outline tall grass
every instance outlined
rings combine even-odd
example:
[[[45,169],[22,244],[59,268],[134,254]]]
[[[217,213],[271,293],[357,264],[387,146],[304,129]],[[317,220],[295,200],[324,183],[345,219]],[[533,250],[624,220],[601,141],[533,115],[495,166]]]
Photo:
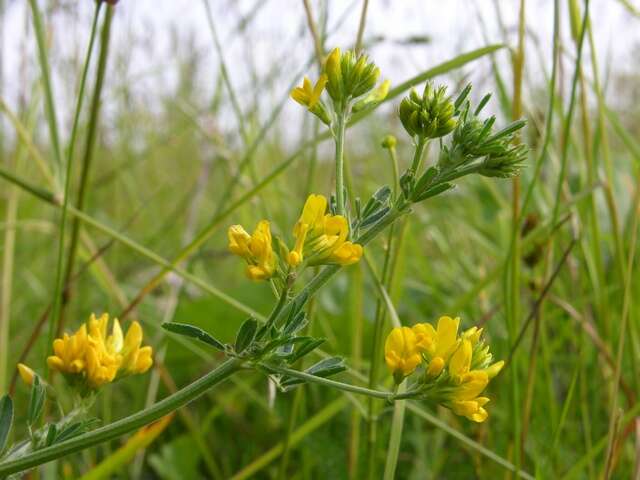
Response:
[[[284,40],[265,71],[250,54],[240,59],[229,46],[239,44],[250,51],[263,22],[280,22],[262,2],[191,2],[206,20],[205,46],[197,51],[185,36],[175,36],[166,64],[178,81],[163,86],[160,73],[152,71],[141,84],[156,84],[147,103],[134,76],[139,70],[120,41],[128,1],[79,10],[86,37],[69,38],[54,19],[69,15],[57,2],[29,1],[29,26],[23,39],[34,67],[19,86],[23,103],[0,97],[2,139],[1,186],[0,394],[9,389],[17,358],[40,370],[58,326],[74,330],[91,312],[116,311],[124,322],[139,319],[157,353],[153,374],[112,385],[106,400],[93,407],[95,417],[117,420],[65,445],[66,458],[53,466],[74,479],[93,471],[94,479],[122,454],[119,438],[178,408],[180,413],[158,437],[132,448],[121,478],[494,478],[638,478],[638,428],[639,292],[636,260],[640,197],[637,109],[616,87],[618,66],[609,65],[594,2],[553,2],[553,9],[522,0],[511,17],[499,1],[492,10],[479,5],[482,22],[500,25],[500,43],[462,50],[449,58],[418,38],[377,38],[373,20],[387,11],[382,3],[362,1],[340,8],[333,2],[299,2],[296,29],[282,27]],[[477,95],[496,91],[499,121],[526,118],[529,125],[519,140],[533,147],[525,172],[519,180],[494,182],[478,177],[464,179],[458,189],[421,205],[366,247],[366,260],[342,272],[317,276],[309,290],[325,286],[307,307],[309,335],[326,337],[323,347],[299,365],[300,369],[327,356],[344,356],[349,369],[334,380],[355,386],[350,391],[309,383],[283,394],[256,372],[242,372],[211,390],[239,367],[196,342],[161,331],[161,322],[192,323],[229,342],[247,314],[266,321],[274,301],[269,285],[249,283],[226,250],[225,227],[232,223],[254,224],[267,213],[276,225],[292,225],[309,190],[329,193],[335,180],[330,135],[309,119],[299,122],[287,96],[342,38],[376,58],[390,48],[401,64],[415,63],[409,79],[383,71],[394,82],[384,105],[344,125],[344,143],[337,142],[348,195],[337,206],[367,197],[383,182],[398,188],[398,174],[413,162],[433,163],[438,142],[423,146],[414,161],[410,143],[393,112],[401,95],[431,78],[450,83],[455,93],[471,75]],[[479,426],[421,402],[359,396],[364,391],[389,391],[393,382],[383,363],[382,340],[393,325],[433,321],[443,314],[460,315],[464,326],[483,325],[496,358],[508,360],[506,370],[492,382],[490,420]],[[15,438],[24,438],[29,388],[14,382]],[[78,46],[74,72],[63,71],[62,40]],[[553,25],[552,38],[539,42],[535,15]],[[396,149],[384,150],[379,143],[390,132],[399,139]],[[43,451],[29,466],[58,457]],[[612,2],[610,8],[634,10],[629,2]],[[423,52],[438,58],[436,65],[422,61]],[[144,46],[132,41],[130,49],[144,53]],[[65,108],[59,103],[69,96],[76,102]],[[63,383],[59,375],[49,378],[55,387]]]

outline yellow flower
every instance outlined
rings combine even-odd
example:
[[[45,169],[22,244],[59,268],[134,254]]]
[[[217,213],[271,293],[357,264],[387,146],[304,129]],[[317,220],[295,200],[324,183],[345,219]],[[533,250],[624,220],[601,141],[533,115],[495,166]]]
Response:
[[[493,379],[501,371],[504,366],[505,362],[503,360],[499,360],[501,361],[496,362],[485,369],[485,371],[487,374],[489,379]]]
[[[130,326],[124,339],[122,351],[122,362],[121,369],[129,374],[145,373],[150,368],[153,362],[152,357],[152,348],[149,346],[141,347],[143,335],[142,329],[138,322],[134,321]]]
[[[291,92],[291,97],[300,104],[307,107],[311,110],[318,102],[328,80],[327,75],[323,74],[322,73],[314,87],[307,76],[304,77],[302,86],[294,88]]]
[[[108,330],[109,316],[105,313],[99,319],[92,315],[87,323],[81,326],[76,333],[70,336],[65,333],[62,339],[56,339],[53,346],[55,355],[51,356],[47,359],[50,368],[72,376],[80,377],[89,388],[96,389],[105,384],[113,381],[118,377],[136,373],[144,373],[152,364],[152,347],[139,348],[142,338],[142,331],[138,322],[133,322],[124,338],[119,321],[115,319],[110,333]]]
[[[69,374],[77,374],[82,372],[86,366],[87,329],[84,323],[74,334],[70,336],[66,333],[60,338],[54,340],[53,345],[54,356],[48,356],[47,363],[50,369]]]
[[[486,397],[479,397],[488,384],[489,378],[486,371],[481,370],[474,370],[465,374],[461,377],[459,385],[452,391],[449,403],[450,408],[458,415],[464,416],[475,422],[483,422],[488,416],[488,412],[482,407],[490,400]]]
[[[289,252],[287,261],[293,268],[305,261],[310,265],[329,264],[349,265],[355,263],[361,258],[363,251],[362,246],[346,240],[349,233],[349,227],[346,218],[340,215],[326,214],[327,206],[327,201],[324,196],[311,194],[304,205],[302,213],[293,230],[293,234],[296,239],[295,247]]]
[[[447,316],[443,316],[439,318],[436,329],[436,334],[434,356],[442,357],[446,362],[452,354],[456,347],[457,343],[457,334],[460,320],[457,316],[455,319]]]
[[[295,88],[292,90],[290,95],[295,101],[304,106],[326,124],[330,125],[331,121],[325,107],[320,99],[322,93],[328,81],[327,75],[322,74],[314,86],[312,84],[308,77],[304,76],[303,85]]]
[[[473,348],[471,343],[469,340],[463,339],[459,346],[452,355],[449,364],[449,373],[455,382],[460,382],[465,374],[469,372],[471,364]]]
[[[482,407],[489,402],[489,398],[485,397],[476,397],[475,399],[463,401],[455,401],[451,403],[452,411],[457,415],[464,416],[473,421],[479,423],[484,422],[488,417],[488,412]]]
[[[253,280],[265,280],[272,277],[275,270],[276,258],[272,246],[272,238],[268,221],[262,220],[258,224],[252,235],[249,235],[242,226],[238,225],[231,226],[228,231],[229,245],[229,250],[233,253],[245,259],[248,265],[246,271],[247,276]]]
[[[396,327],[389,334],[385,342],[385,360],[387,365],[392,372],[398,384],[405,377],[411,374],[421,362],[421,356],[416,345],[416,336],[412,329],[408,327]]]
[[[34,371],[26,365],[18,362],[17,366],[18,372],[20,376],[23,381],[27,386],[31,386],[35,375]]]

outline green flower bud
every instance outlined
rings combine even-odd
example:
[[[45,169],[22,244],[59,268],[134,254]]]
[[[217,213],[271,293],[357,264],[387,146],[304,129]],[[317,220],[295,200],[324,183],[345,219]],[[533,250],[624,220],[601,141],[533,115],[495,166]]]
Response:
[[[450,97],[446,97],[446,87],[442,86],[435,89],[431,83],[427,83],[421,97],[413,88],[409,95],[402,100],[399,109],[399,117],[404,127],[411,136],[418,136],[424,138],[437,138],[446,135],[455,129],[457,122],[455,117],[456,109]]]
[[[391,149],[396,147],[397,142],[396,138],[392,135],[386,135],[383,139],[381,143],[381,146],[386,149]]]

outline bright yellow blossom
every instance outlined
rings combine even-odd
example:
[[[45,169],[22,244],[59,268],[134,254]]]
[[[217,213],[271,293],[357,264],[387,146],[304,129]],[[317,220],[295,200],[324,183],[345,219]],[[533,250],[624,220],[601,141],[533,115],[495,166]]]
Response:
[[[124,337],[119,321],[114,319],[111,331],[108,331],[109,319],[108,314],[103,314],[99,319],[92,314],[88,323],[83,325],[71,336],[65,333],[62,338],[54,341],[54,355],[47,359],[49,367],[77,379],[81,379],[90,389],[96,389],[105,384],[113,381],[118,377],[136,373],[143,373],[152,366],[152,350],[149,346],[140,348],[142,337],[142,330],[139,324],[134,321],[128,329],[126,337]]]
[[[275,270],[276,258],[272,246],[272,239],[269,222],[265,220],[261,220],[258,224],[252,235],[249,235],[241,225],[232,225],[228,230],[229,250],[233,253],[245,259],[247,266],[246,273],[249,278],[253,280],[265,280],[272,277]]]
[[[491,363],[493,358],[489,346],[482,338],[483,328],[473,327],[459,334],[460,319],[446,316],[441,316],[435,327],[428,323],[419,323],[410,328],[394,329],[389,336],[385,348],[385,358],[397,381],[412,373],[423,358],[427,362],[423,376],[414,384],[417,392],[421,391],[420,384],[427,398],[440,398],[443,405],[451,409],[455,414],[464,416],[475,422],[484,422],[489,416],[484,406],[489,402],[489,398],[481,395],[491,379],[495,377],[505,365],[503,361]],[[419,353],[419,361],[413,357],[414,353]]]
[[[287,261],[293,268],[305,261],[310,265],[328,264],[349,265],[355,263],[361,258],[363,251],[362,246],[348,241],[349,227],[346,218],[340,215],[327,214],[327,201],[324,196],[311,194],[306,201],[301,215],[293,230],[293,234],[296,239],[294,248],[289,252]]]
[[[300,104],[307,107],[311,110],[318,102],[328,80],[327,75],[322,74],[314,86],[306,75],[304,78],[302,86],[294,88],[291,92],[291,97]]]
[[[23,381],[27,386],[31,386],[35,375],[34,371],[26,365],[18,362],[17,366],[18,372],[20,376]]]
[[[305,76],[303,80],[303,85],[293,89],[290,94],[291,98],[308,109],[312,113],[322,120],[325,124],[330,125],[331,121],[329,116],[325,107],[320,99],[322,92],[323,92],[328,81],[327,75],[322,74],[314,86],[312,84],[308,77]]]
[[[411,374],[421,362],[421,357],[416,344],[416,336],[412,329],[408,327],[396,327],[389,334],[385,342],[385,360],[387,365],[392,372],[398,384],[404,377]]]

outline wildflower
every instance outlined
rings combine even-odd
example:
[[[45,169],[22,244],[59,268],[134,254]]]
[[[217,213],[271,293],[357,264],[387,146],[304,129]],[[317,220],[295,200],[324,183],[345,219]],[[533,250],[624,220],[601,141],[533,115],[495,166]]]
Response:
[[[18,372],[20,376],[24,383],[28,386],[32,385],[35,373],[31,368],[24,364],[18,362],[17,366]]]
[[[394,329],[388,337],[385,346],[385,360],[394,375],[396,382],[411,374],[422,361],[426,361],[424,373],[412,387],[418,397],[435,399],[458,415],[464,416],[475,422],[483,422],[489,417],[485,407],[490,398],[482,395],[490,380],[496,376],[504,366],[504,361],[494,362],[489,347],[482,338],[483,328],[472,327],[459,334],[460,319],[442,315],[438,320],[436,327],[428,323],[419,323],[410,328],[404,327]]]
[[[343,101],[347,101],[364,95],[370,92],[375,86],[380,74],[380,69],[363,54],[358,55],[351,51],[341,52],[339,48],[335,48],[327,58],[324,67],[324,73],[328,76],[327,90],[334,102],[341,105]],[[388,91],[389,83],[381,85],[376,98],[384,99]]]
[[[416,136],[424,138],[436,138],[444,136],[453,131],[457,124],[455,116],[456,110],[451,98],[446,96],[446,86],[441,86],[435,89],[431,83],[427,83],[421,97],[413,88],[409,95],[400,102],[399,115],[404,128],[412,137]]]
[[[314,86],[312,84],[309,78],[305,76],[303,80],[303,85],[292,90],[290,95],[295,101],[304,106],[312,113],[322,120],[325,124],[330,125],[331,121],[324,105],[320,99],[328,80],[327,75],[322,74]]]
[[[349,227],[346,218],[340,215],[327,214],[327,201],[324,196],[311,194],[308,198],[303,208],[302,214],[294,227],[293,234],[296,239],[295,246],[288,254],[287,261],[292,267],[296,267],[304,261],[309,265],[331,264],[348,265],[355,263],[361,258],[363,251],[362,246],[348,241]]]
[[[276,258],[272,246],[272,238],[268,221],[262,220],[258,224],[252,235],[249,235],[242,226],[238,225],[231,226],[228,231],[229,245],[229,250],[233,253],[245,259],[248,265],[246,271],[247,276],[253,280],[265,280],[272,277],[275,270]]]
[[[92,314],[89,321],[81,326],[73,335],[64,334],[62,338],[56,339],[53,344],[54,354],[46,359],[49,367],[64,374],[75,383],[81,383],[90,389],[96,389],[107,383],[113,382],[117,378],[136,373],[144,373],[152,366],[152,349],[148,346],[140,348],[142,337],[142,330],[138,322],[133,321],[124,337],[119,321],[115,318],[110,333],[108,330],[109,318],[108,314],[103,314],[99,319]]]
[[[408,327],[396,327],[389,334],[385,342],[385,360],[397,383],[401,383],[402,379],[412,373],[421,362],[421,357],[417,345],[417,340],[416,335],[412,329]]]

